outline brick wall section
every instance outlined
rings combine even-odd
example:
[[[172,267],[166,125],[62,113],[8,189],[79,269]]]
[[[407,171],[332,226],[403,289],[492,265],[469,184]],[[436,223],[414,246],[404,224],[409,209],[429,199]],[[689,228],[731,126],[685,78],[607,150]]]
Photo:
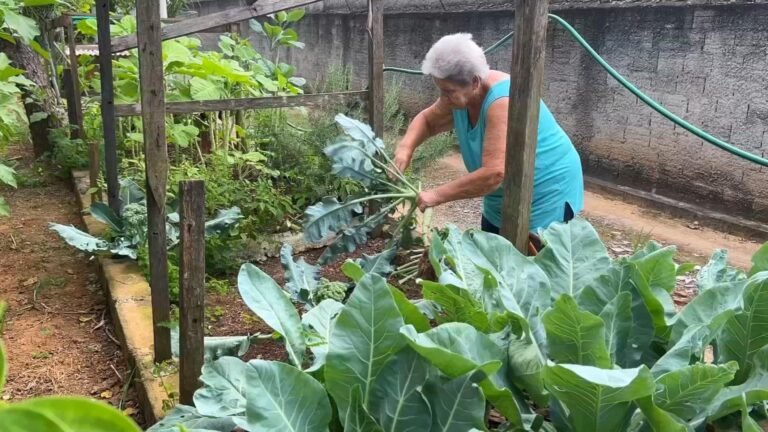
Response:
[[[634,2],[657,7],[635,6],[630,2],[554,1],[557,13],[571,23],[616,70],[667,108],[718,137],[765,158],[768,151],[768,4],[739,2],[724,6],[689,5],[685,6],[658,6],[659,2]],[[587,174],[768,222],[768,170],[740,159],[706,143],[675,126],[643,104],[606,74],[563,30],[550,25],[546,56],[546,102],[579,149]],[[512,11],[501,10],[493,12],[387,14],[385,21],[386,65],[417,68],[432,43],[444,34],[461,31],[473,33],[481,45],[488,46],[513,29]],[[361,86],[367,75],[367,45],[364,16],[357,13],[321,13],[308,16],[297,28],[307,47],[304,51],[292,51],[287,57],[309,81],[322,79],[331,64],[352,65]],[[402,103],[412,113],[425,106],[437,95],[429,78],[389,74],[403,84]],[[509,45],[489,59],[493,68],[509,70],[512,49]],[[443,5],[460,6],[460,0],[442,0]],[[354,5],[360,1],[341,0]],[[228,0],[235,5],[242,0]]]

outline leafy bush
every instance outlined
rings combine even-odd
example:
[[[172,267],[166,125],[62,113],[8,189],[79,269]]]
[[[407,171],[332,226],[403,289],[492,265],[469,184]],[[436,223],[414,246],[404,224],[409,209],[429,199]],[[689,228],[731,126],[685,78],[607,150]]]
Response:
[[[248,263],[241,269],[238,285],[245,304],[284,339],[290,364],[260,360],[245,362],[228,356],[206,364],[202,373],[203,386],[195,395],[196,408],[179,407],[154,431],[180,424],[228,432],[234,425],[253,431],[312,430],[355,431],[398,430],[489,430],[486,404],[492,405],[506,420],[493,431],[689,431],[734,418],[742,422],[742,431],[760,431],[751,408],[768,399],[768,330],[764,316],[768,315],[768,243],[753,257],[754,267],[748,274],[727,266],[725,251],[717,251],[697,275],[699,294],[678,313],[671,299],[677,275],[692,271],[692,266],[674,264],[675,248],[649,243],[633,256],[612,261],[591,225],[579,218],[568,224],[556,224],[542,234],[547,246],[534,260],[524,256],[502,237],[472,230],[462,233],[452,226],[444,236],[434,235],[430,256],[439,281],[422,281],[423,299],[409,301],[375,272],[367,274],[359,264],[347,262],[342,269],[357,284],[346,305],[327,299],[300,315],[283,290],[263,272]],[[305,278],[287,278],[289,292]],[[714,349],[714,360],[704,359],[710,347]]]
[[[70,139],[69,132],[66,128],[60,128],[49,131],[49,138],[54,145],[52,154],[50,156],[51,161],[58,169],[61,176],[69,176],[71,171],[88,168],[89,165],[88,144],[81,139]]]

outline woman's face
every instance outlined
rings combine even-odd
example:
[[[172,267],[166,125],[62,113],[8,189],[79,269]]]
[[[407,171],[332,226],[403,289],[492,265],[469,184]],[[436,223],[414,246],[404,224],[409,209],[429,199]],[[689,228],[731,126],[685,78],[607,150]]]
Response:
[[[435,82],[440,91],[441,95],[440,97],[449,104],[452,109],[465,109],[474,98],[479,88],[479,79],[475,78],[467,85],[463,85],[454,81],[443,79],[439,79],[435,78]]]

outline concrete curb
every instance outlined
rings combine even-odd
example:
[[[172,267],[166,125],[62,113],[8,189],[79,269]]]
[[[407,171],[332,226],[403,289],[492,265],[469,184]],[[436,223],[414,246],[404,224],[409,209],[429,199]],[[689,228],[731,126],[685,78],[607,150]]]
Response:
[[[768,241],[768,225],[759,222],[725,214],[711,210],[692,204],[676,200],[649,192],[644,191],[625,186],[618,185],[602,180],[586,176],[585,185],[587,189],[613,196],[623,201],[649,207],[669,214],[678,217],[695,220],[707,227],[761,241]]]
[[[130,367],[135,368],[134,379],[141,408],[147,424],[153,424],[166,415],[164,407],[170,406],[178,392],[178,373],[158,378],[154,373],[153,348],[153,330],[150,287],[134,260],[98,257],[101,279],[108,301],[109,308],[122,349],[128,360]],[[88,171],[73,171],[72,176],[75,192],[80,206],[83,211],[82,218],[87,232],[96,235],[103,233],[106,227],[84,211],[91,206],[91,197],[87,194],[88,186]]]

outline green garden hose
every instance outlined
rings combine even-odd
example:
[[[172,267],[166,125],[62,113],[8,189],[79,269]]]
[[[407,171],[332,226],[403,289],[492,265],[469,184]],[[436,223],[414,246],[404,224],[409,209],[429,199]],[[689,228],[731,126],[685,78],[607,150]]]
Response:
[[[618,82],[652,109],[679,126],[705,141],[739,157],[762,166],[768,167],[768,160],[738,148],[698,128],[671,112],[638,89],[608,64],[568,22],[556,15],[550,13],[549,17],[564,28],[591,56],[599,64]],[[510,33],[487,49],[484,53],[491,54],[512,39],[513,33]],[[390,67],[385,67],[383,71],[389,71],[417,75],[423,75],[422,71]]]

